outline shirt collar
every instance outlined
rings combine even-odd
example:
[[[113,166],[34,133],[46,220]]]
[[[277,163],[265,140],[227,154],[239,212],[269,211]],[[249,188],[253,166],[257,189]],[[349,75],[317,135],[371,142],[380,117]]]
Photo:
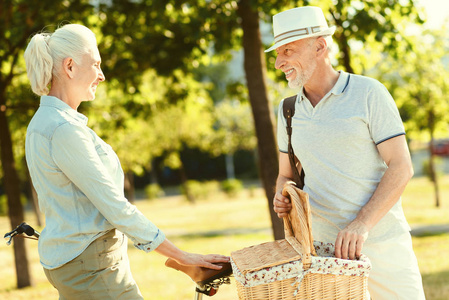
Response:
[[[332,94],[331,93],[335,95],[339,95],[343,93],[346,89],[349,83],[349,79],[350,79],[349,73],[342,71],[338,71],[340,74],[338,79],[336,83],[333,87],[327,94],[328,95]],[[303,87],[301,89],[297,96],[297,101],[299,102],[305,99]],[[327,96],[323,97],[326,98]]]
[[[349,83],[349,81],[350,77],[348,73],[343,71],[337,71],[341,74],[340,75],[336,83],[329,93],[331,93],[335,95],[339,95],[343,93],[346,89]]]
[[[84,124],[85,125],[87,125],[88,119],[87,117],[73,109],[68,104],[57,98],[53,96],[49,96],[46,95],[42,96],[41,95],[40,106],[46,106],[53,107],[59,110],[63,111],[76,120]]]

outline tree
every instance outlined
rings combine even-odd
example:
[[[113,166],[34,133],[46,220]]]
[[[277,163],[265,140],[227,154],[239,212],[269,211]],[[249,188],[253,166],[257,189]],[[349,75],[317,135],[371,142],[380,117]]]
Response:
[[[400,59],[392,61],[387,59],[382,70],[393,67],[398,73],[389,73],[387,77],[401,113],[408,135],[417,137],[421,137],[424,131],[426,138],[430,139],[429,146],[429,172],[430,178],[434,185],[435,195],[435,206],[440,207],[440,197],[438,179],[435,168],[435,155],[432,149],[435,144],[436,135],[447,134],[449,118],[447,114],[449,107],[448,95],[449,91],[449,84],[447,80],[449,73],[449,67],[443,63],[449,49],[449,44],[446,38],[448,29],[444,28],[439,31],[425,31],[418,37],[409,37],[414,45],[413,52],[403,52]]]
[[[208,149],[210,142],[208,138],[212,129],[212,116],[213,104],[206,90],[207,84],[195,81],[191,74],[186,74],[180,70],[175,70],[170,77],[159,76],[154,70],[148,69],[142,76],[142,80],[137,87],[140,93],[131,94],[123,92],[119,86],[115,86],[114,82],[108,86],[108,91],[96,96],[101,101],[93,101],[85,111],[92,123],[92,128],[109,143],[112,145],[120,159],[122,167],[125,172],[141,175],[146,171],[151,171],[154,159],[160,157],[166,157],[165,164],[173,169],[179,169],[183,186],[187,180],[180,153],[185,147],[204,149]]]
[[[235,178],[234,165],[234,154],[239,150],[255,150],[256,144],[256,137],[254,131],[254,124],[249,103],[246,98],[246,90],[243,85],[244,78],[243,69],[240,60],[240,53],[234,52],[233,58],[230,62],[220,61],[217,63],[213,62],[208,65],[202,65],[194,71],[195,78],[202,82],[210,82],[208,92],[215,104],[213,113],[214,117],[214,129],[208,139],[210,140],[210,149],[206,150],[216,156],[225,155],[226,170],[228,179]],[[244,96],[241,91],[245,91]]]
[[[409,24],[413,23],[422,24],[423,22],[415,6],[413,0],[398,1],[380,0],[372,1],[338,0],[329,4],[328,8],[322,7],[325,11],[328,11],[331,17],[329,21],[330,25],[336,25],[337,29],[334,35],[334,39],[338,45],[339,51],[339,63],[344,67],[347,72],[354,73],[356,69],[353,64],[353,55],[351,52],[351,46],[354,42],[365,43],[370,40],[370,44],[374,43],[381,46],[380,52],[386,52],[396,58],[398,57],[398,53],[397,49],[401,43],[407,43],[404,33],[401,29],[404,23]],[[319,1],[309,1],[313,4],[323,5]]]
[[[235,178],[233,159],[235,152],[239,150],[251,150],[255,149],[256,143],[256,139],[254,133],[254,127],[252,118],[250,114],[250,108],[248,103],[243,103],[237,100],[230,100],[226,99],[216,105],[214,113],[215,119],[215,126],[216,130],[212,132],[210,139],[213,155],[220,155],[224,153],[226,160],[227,179]]]
[[[263,57],[263,52],[259,24],[259,14],[258,10],[251,6],[250,0],[241,0],[238,4],[238,14],[241,18],[243,34],[244,65],[250,101],[253,114],[258,145],[259,163],[260,175],[267,199],[272,223],[273,227],[273,231],[275,239],[283,238],[283,225],[273,209],[272,200],[274,197],[274,187],[278,172],[278,155],[274,127],[274,114],[268,100],[265,76],[265,60]]]

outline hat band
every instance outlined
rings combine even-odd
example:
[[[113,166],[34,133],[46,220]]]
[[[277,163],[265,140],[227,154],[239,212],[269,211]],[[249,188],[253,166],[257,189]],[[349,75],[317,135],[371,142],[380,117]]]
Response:
[[[315,26],[313,27],[307,27],[299,29],[297,29],[285,32],[274,37],[275,43],[278,43],[286,39],[294,37],[312,34],[322,31],[322,28],[326,28],[323,26]]]

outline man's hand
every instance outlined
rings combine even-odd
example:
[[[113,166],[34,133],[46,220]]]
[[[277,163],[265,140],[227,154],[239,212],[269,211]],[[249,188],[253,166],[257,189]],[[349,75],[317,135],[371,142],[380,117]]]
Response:
[[[362,250],[363,245],[366,240],[368,236],[369,230],[367,226],[363,222],[355,220],[352,222],[338,234],[335,244],[335,257],[337,258],[348,259],[352,260],[360,257]]]
[[[280,219],[289,215],[287,214],[291,211],[292,207],[290,200],[290,199],[282,195],[281,191],[278,191],[275,195],[273,202],[274,210],[277,214]]]

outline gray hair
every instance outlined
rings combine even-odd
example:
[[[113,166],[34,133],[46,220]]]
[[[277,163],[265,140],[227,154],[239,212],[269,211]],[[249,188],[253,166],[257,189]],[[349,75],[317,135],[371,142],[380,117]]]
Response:
[[[321,35],[323,36],[319,36],[310,38],[309,45],[312,45],[318,38],[323,37],[325,40],[327,45],[327,49],[329,53],[330,54],[331,54],[334,48],[333,44],[334,44],[333,40],[332,35]]]
[[[324,36],[323,36],[326,42],[328,51],[330,52],[328,53],[332,53],[334,48],[334,44],[333,40],[332,35],[326,35]]]
[[[87,53],[92,49],[97,46],[95,35],[92,31],[83,25],[73,24],[68,24],[59,28],[53,33],[37,33],[31,39],[26,49],[24,54],[28,78],[30,80],[32,91],[39,96],[47,95],[49,91],[49,86],[54,76],[57,77],[61,74],[63,65],[63,60],[69,57],[73,59],[75,63],[79,64],[83,55]]]

